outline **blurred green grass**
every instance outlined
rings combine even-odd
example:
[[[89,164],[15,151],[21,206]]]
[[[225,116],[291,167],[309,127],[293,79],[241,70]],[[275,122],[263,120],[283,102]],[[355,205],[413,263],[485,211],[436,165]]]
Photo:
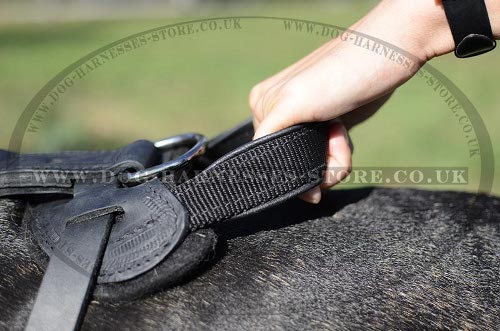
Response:
[[[79,148],[112,148],[139,138],[156,139],[187,131],[196,131],[212,136],[250,116],[246,96],[253,85],[297,60],[327,40],[310,34],[286,32],[280,21],[258,20],[243,20],[243,29],[185,36],[146,46],[111,61],[80,81],[62,97],[37,133],[25,136],[24,150],[40,151]],[[193,15],[161,19],[119,20],[40,24],[0,24],[0,148],[6,148],[17,120],[29,101],[41,87],[60,71],[86,54],[123,37],[163,25],[195,19],[200,16]],[[466,142],[456,121],[441,99],[421,79],[415,78],[402,87],[376,116],[352,131],[355,147],[354,166],[467,166],[471,168],[471,184],[452,189],[475,190],[480,164],[469,160]],[[496,159],[500,159],[500,132],[496,127],[500,121],[498,84],[500,52],[496,51],[481,57],[459,61],[450,55],[431,62],[464,92],[478,109],[490,133]],[[260,15],[305,19],[347,27],[370,9],[371,2],[347,3],[340,4],[314,4],[272,5],[251,8],[215,9],[203,16]],[[493,193],[500,194],[500,168],[497,164]]]

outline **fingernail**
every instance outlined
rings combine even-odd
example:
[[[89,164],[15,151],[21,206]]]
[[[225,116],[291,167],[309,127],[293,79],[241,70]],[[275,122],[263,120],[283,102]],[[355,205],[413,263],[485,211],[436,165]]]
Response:
[[[347,142],[351,151],[351,153],[353,153],[354,147],[351,139],[350,138],[349,134],[345,126],[346,125],[341,124],[341,129],[345,139]]]
[[[315,187],[315,188],[307,192],[301,196],[301,199],[309,203],[316,204],[317,204],[320,202],[321,198],[321,190],[319,187]]]
[[[348,140],[349,142],[349,138],[348,133],[345,126],[342,123],[341,125],[341,129],[344,136],[347,142]]]

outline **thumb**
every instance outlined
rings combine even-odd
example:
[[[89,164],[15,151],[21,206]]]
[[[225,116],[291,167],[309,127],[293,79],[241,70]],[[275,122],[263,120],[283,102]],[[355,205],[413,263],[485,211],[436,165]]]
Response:
[[[255,132],[254,139],[256,139],[284,129],[289,127],[307,121],[303,115],[306,112],[301,112],[297,111],[297,103],[291,98],[283,98],[280,100],[274,102],[266,107],[268,109],[263,113],[267,114],[257,127]]]

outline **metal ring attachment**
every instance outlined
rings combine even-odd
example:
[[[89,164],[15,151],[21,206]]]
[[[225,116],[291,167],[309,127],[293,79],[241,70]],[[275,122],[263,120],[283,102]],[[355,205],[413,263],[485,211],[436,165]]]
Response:
[[[163,151],[171,148],[184,147],[194,145],[189,150],[175,159],[169,161],[149,168],[131,173],[124,173],[119,176],[119,180],[125,185],[130,186],[136,185],[144,182],[150,179],[154,178],[167,171],[180,169],[189,163],[193,159],[205,153],[208,140],[205,136],[194,133],[187,133],[168,138],[155,142],[155,147]]]

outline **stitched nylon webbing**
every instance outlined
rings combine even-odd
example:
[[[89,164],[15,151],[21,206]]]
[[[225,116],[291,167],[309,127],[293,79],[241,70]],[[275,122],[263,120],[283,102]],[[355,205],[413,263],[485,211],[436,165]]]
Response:
[[[323,123],[293,127],[260,140],[254,141],[251,145],[236,150],[218,160],[208,168],[193,178],[173,188],[173,192],[189,211],[190,217],[190,228],[194,230],[208,225],[216,221],[226,220],[238,216],[251,213],[268,206],[276,204],[305,191],[317,185],[321,182],[326,164],[327,136],[327,126]]]

